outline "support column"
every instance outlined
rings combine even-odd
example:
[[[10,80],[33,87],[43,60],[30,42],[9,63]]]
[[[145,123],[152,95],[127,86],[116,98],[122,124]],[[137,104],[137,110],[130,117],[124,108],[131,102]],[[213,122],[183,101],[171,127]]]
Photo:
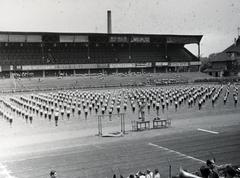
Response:
[[[116,68],[116,73],[118,73],[118,68]]]
[[[200,61],[200,43],[198,43],[198,58]]]
[[[14,73],[10,71],[10,75],[9,73],[11,79],[15,78],[14,77]]]
[[[166,62],[170,62],[168,60],[168,49],[167,42],[165,42],[165,59],[168,61]]]
[[[89,61],[90,59],[90,47],[89,46],[90,44],[88,42],[87,47],[88,59]]]
[[[169,73],[169,64],[170,66],[169,62],[170,62],[168,59],[168,50],[167,39],[165,42],[165,59],[168,63],[168,65],[165,70],[167,70],[164,72]]]
[[[43,78],[45,78],[45,70],[43,70]]]
[[[142,67],[141,69],[141,73],[143,74],[144,73],[144,69]]]
[[[73,73],[74,77],[76,74],[76,70],[74,68]]]
[[[91,73],[89,68],[88,71],[88,75],[92,74]]]
[[[198,43],[198,58],[200,62],[200,43]],[[198,66],[198,73],[200,70],[200,66]]]
[[[156,73],[156,67],[153,68],[153,73]]]
[[[131,41],[130,40],[132,39],[129,39],[129,60],[131,60]]]
[[[128,72],[131,73],[131,68],[129,68]]]
[[[102,74],[104,74],[104,69],[102,67]]]

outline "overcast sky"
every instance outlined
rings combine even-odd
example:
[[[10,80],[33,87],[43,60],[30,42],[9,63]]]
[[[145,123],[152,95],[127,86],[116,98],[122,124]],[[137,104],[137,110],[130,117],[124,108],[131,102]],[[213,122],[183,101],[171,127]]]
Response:
[[[210,53],[219,52],[223,50],[233,43],[235,37],[237,37],[237,27],[240,26],[240,0],[0,0],[0,31],[18,31],[61,32],[107,32],[107,26],[106,11],[111,8],[112,14],[112,25],[113,33],[144,33],[167,34],[185,34],[204,35],[201,44],[201,56],[208,56]],[[197,46],[189,47],[196,55]]]

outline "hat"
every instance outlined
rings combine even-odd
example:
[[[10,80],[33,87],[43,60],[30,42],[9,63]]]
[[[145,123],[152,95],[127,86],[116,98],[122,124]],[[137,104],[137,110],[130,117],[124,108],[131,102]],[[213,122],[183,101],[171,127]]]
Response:
[[[52,176],[57,172],[55,170],[51,170],[50,172],[50,176]]]
[[[211,165],[215,163],[214,160],[207,160],[206,163],[207,165]]]
[[[148,173],[152,172],[148,169],[145,171]]]

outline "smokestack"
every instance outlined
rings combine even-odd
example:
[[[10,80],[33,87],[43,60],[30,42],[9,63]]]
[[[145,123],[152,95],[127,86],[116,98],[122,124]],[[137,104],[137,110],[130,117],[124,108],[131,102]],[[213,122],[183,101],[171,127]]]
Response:
[[[112,28],[111,15],[111,10],[108,10],[107,13],[107,32],[108,34],[112,33]]]

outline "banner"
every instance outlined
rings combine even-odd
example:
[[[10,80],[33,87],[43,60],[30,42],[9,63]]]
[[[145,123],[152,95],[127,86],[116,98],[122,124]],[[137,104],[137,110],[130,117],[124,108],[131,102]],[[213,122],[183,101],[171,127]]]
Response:
[[[201,61],[193,61],[189,63],[191,64],[189,65],[201,65]]]
[[[167,43],[178,44],[185,44],[198,43],[199,41],[197,37],[191,36],[168,36],[167,39]]]
[[[74,41],[74,35],[60,35],[60,42],[69,42],[73,43]]]
[[[80,64],[80,68],[78,69],[96,69],[97,68],[97,64]]]
[[[9,35],[9,42],[25,42],[26,40],[26,36],[24,35]]]
[[[150,37],[144,36],[134,36],[131,38],[131,42],[134,43],[150,43]]]
[[[78,35],[74,37],[74,42],[88,42],[88,36],[86,36],[80,35],[82,36]]]
[[[112,43],[127,43],[128,41],[128,40],[127,36],[112,36],[109,38],[109,42]]]
[[[157,62],[156,61],[155,66],[168,66],[168,62]]]
[[[26,70],[24,71],[29,70],[54,70],[55,69],[55,65],[23,65],[22,68],[22,70]]]
[[[94,69],[111,68],[141,68],[152,67],[152,63],[148,62],[150,63],[121,63],[103,64],[68,64],[50,65],[27,65],[19,66],[19,70],[21,70],[21,69],[26,71],[37,70],[65,70],[82,69]]]
[[[42,66],[38,66],[40,69],[42,67],[42,70],[51,70],[55,69],[55,65],[42,65]]]
[[[58,65],[25,65],[21,66],[21,69],[25,71],[38,70],[65,70],[82,69],[96,69],[101,67],[104,68],[108,68],[108,64],[60,64]]]
[[[97,68],[101,68],[99,69],[104,68],[109,68],[109,64],[97,64]]]
[[[135,64],[133,63],[115,63],[113,64],[109,64],[109,68],[134,68],[135,66]]]
[[[10,66],[8,65],[3,65],[2,67],[1,65],[1,70],[4,71],[10,71]]]
[[[41,35],[27,35],[27,42],[42,42],[42,39]]]
[[[22,66],[21,65],[17,65],[16,67],[15,65],[15,70],[22,70]]]
[[[189,66],[188,62],[171,62],[169,66],[174,67],[180,67]]]
[[[26,71],[27,70],[32,70],[32,66],[28,65],[23,65],[22,68],[22,70]]]
[[[0,42],[8,42],[8,35],[6,34],[0,34]]]
[[[152,67],[152,63],[135,63],[135,67],[138,68]]]
[[[75,65],[71,64],[58,64],[60,65],[55,65],[55,69],[75,69]]]

